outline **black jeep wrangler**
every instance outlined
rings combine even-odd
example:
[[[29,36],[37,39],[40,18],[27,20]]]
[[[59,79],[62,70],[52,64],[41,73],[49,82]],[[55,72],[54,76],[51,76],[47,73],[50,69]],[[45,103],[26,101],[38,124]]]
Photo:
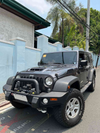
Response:
[[[52,108],[55,117],[58,122],[67,127],[71,127],[77,124],[81,119],[83,115],[84,111],[84,99],[82,93],[87,89],[92,92],[94,91],[95,87],[95,82],[96,72],[93,66],[93,62],[92,58],[91,53],[82,51],[66,51],[64,52],[59,52],[47,53],[43,54],[41,61],[37,64],[40,66],[33,68],[31,68],[25,71],[19,72],[13,77],[9,78],[6,84],[3,88],[5,95],[6,100],[9,100],[13,106],[20,109],[25,107],[28,105],[32,107],[42,111],[45,112]]]

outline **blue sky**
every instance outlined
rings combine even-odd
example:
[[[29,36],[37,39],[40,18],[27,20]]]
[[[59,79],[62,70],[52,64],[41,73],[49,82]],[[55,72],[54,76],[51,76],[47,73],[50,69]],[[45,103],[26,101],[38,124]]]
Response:
[[[17,1],[25,6],[31,10],[45,19],[46,19],[47,14],[50,9],[52,6],[51,4],[50,6],[50,4],[45,1],[47,0],[30,0],[30,3],[29,0],[15,0]],[[100,0],[90,0],[90,5],[92,8],[100,11]],[[37,31],[45,35],[50,36],[52,31],[52,24],[51,27],[40,30]],[[77,0],[77,4],[82,3],[82,4],[84,8],[87,8],[87,0]]]
[[[100,0],[90,0],[90,5],[92,8],[100,11]],[[83,8],[87,8],[87,0],[77,0],[77,3],[83,3],[81,4],[85,7]]]

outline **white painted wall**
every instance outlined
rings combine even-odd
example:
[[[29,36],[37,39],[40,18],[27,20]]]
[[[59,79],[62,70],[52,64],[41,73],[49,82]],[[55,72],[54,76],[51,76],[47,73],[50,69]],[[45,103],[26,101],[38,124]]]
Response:
[[[0,40],[10,41],[8,40],[18,37],[25,39],[26,43],[26,46],[33,47],[34,47],[34,25],[23,19],[5,10],[1,8],[0,9]]]

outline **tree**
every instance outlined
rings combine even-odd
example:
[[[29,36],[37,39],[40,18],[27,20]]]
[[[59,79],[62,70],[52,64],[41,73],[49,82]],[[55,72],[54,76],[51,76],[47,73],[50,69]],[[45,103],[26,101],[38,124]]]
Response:
[[[62,9],[61,8],[61,7],[57,5],[57,1],[55,0],[45,0],[48,2],[52,4],[53,6],[50,10],[48,14],[47,19],[48,20],[52,23],[53,29],[51,37],[55,38],[60,41],[62,42],[63,46],[66,46],[67,45],[66,38],[66,37],[70,31],[71,28],[75,23],[74,19],[73,19],[71,14],[67,13]],[[81,3],[79,6],[76,6],[76,4],[75,0],[65,0],[67,1],[63,0],[59,0],[62,2],[64,1],[77,13],[82,7]],[[80,34],[83,34],[83,30],[84,32],[82,25],[80,25],[76,28],[81,29],[78,31],[82,33]]]
[[[64,47],[64,29],[67,24],[70,25],[75,22],[74,21],[72,18],[71,16],[70,18],[70,15],[62,10],[63,9],[59,9],[56,5],[56,7],[51,8],[49,12],[48,13],[47,20],[51,21],[52,25],[53,25],[53,29],[51,37],[54,37],[59,30],[58,37],[58,39],[61,35],[61,38],[60,38],[63,45]]]
[[[90,11],[90,26],[92,30],[93,31],[90,31],[90,40],[89,47],[90,45],[89,50],[91,51],[95,54],[98,54],[97,62],[96,63],[96,68],[98,63],[100,51],[100,11],[98,11],[94,9],[91,8]],[[87,9],[82,8],[79,12],[79,15],[81,12],[82,17],[85,17],[86,19],[86,15]],[[84,36],[87,36],[85,34],[84,32]],[[96,33],[91,32],[94,31]],[[85,31],[86,33],[86,30]]]
[[[61,13],[58,7],[54,7],[49,10],[51,11],[49,11],[46,19],[50,21],[51,21],[53,28],[52,34],[51,37],[53,37],[56,33],[58,31],[59,23],[61,15]]]
[[[63,3],[66,2],[70,7],[71,8],[77,13],[83,6],[80,2],[78,7],[76,4],[76,0],[59,0]],[[45,0],[48,2],[53,5],[54,5],[58,4],[57,0]]]
[[[92,30],[92,31],[91,30],[90,33],[90,40],[89,47],[90,45],[89,50],[92,51],[94,52],[92,53],[98,54],[100,42],[100,38],[97,36],[100,35],[100,12],[96,10],[91,8],[90,11],[90,26]],[[84,23],[86,21],[87,13],[87,9],[83,8],[78,12],[78,15],[82,18],[83,18]],[[84,32],[83,33],[85,38],[86,36],[86,27],[84,27]],[[92,33],[93,30],[96,34],[93,33],[93,31]]]
[[[80,34],[77,28],[77,25],[76,24],[72,26],[69,33],[67,34],[66,38],[67,46],[69,46],[73,48],[75,46],[79,46],[77,47],[81,48],[85,49],[85,38],[82,34],[81,36],[81,32]]]
[[[86,34],[86,27],[80,23],[75,19],[73,19],[73,16],[69,13],[64,12],[59,6],[57,6],[56,0],[45,0],[53,4],[53,9],[52,7],[49,13],[48,12],[48,17],[51,22],[53,26],[53,30],[52,35],[53,38],[62,42],[64,46],[70,46],[72,47],[76,45],[80,47],[78,48],[85,48]],[[91,8],[90,11],[90,25],[91,29],[97,34],[94,34],[91,30],[90,33],[90,37],[89,50],[96,54],[100,53],[100,12]],[[75,0],[66,0],[67,4],[79,15],[84,23],[86,23],[87,13],[87,9],[83,8],[81,4],[78,7],[76,4]],[[63,2],[63,0],[60,1]],[[55,9],[55,13],[54,11]]]
[[[53,5],[54,4],[58,3],[57,2],[56,0],[45,0],[48,2]]]

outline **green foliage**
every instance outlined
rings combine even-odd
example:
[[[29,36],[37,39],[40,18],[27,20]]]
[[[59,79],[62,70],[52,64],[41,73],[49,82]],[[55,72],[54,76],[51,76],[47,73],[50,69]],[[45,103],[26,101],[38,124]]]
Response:
[[[66,26],[67,28],[68,24],[69,26],[73,24],[74,23],[74,19],[73,21],[72,17],[70,17],[70,15],[63,10],[56,6],[55,6],[53,7],[52,7],[48,13],[47,20],[49,20],[52,24],[53,30],[51,36],[51,37],[55,38],[55,36],[57,33],[58,31],[58,37],[57,41],[59,38],[61,42],[64,43],[63,41],[65,40],[63,40],[65,36],[64,33],[67,31],[64,30]]]
[[[53,27],[53,31],[51,36],[55,39],[59,41],[64,43],[64,47],[69,46],[73,47],[75,46],[79,46],[77,47],[85,49],[86,41],[86,27],[79,23],[78,23],[76,19],[73,19],[72,15],[68,13],[63,10],[57,5],[57,1],[55,0],[45,0],[50,3],[54,5],[53,6],[50,10],[47,17],[47,20],[51,21]],[[97,35],[100,35],[100,11],[98,11],[94,9],[91,8],[90,11],[90,26],[96,34],[90,31],[90,41],[89,46],[90,51],[94,51],[92,52],[96,54],[99,52],[100,46],[100,36]],[[78,6],[76,5],[76,1],[74,0],[66,0],[67,4],[82,18],[82,21],[86,23],[87,11],[87,9],[83,8],[81,4]]]
[[[90,43],[89,44],[90,48],[89,46],[90,51],[93,51],[93,53],[98,54],[100,47],[100,37],[97,35],[100,35],[100,11],[94,10],[96,9],[91,8],[90,11],[90,26],[92,30],[91,32],[90,30]],[[87,9],[82,8],[78,13],[80,16],[85,18],[86,20],[87,13],[86,15]],[[84,31],[84,36],[86,36],[85,32],[86,34],[86,28],[84,28],[85,30],[84,29],[85,33]],[[92,32],[93,31],[97,34],[95,34]]]
[[[73,25],[70,30],[65,39],[65,41],[66,41],[68,46],[72,46],[72,41],[76,39],[74,37],[76,33],[75,29],[76,27],[76,25]]]
[[[58,30],[59,24],[59,22],[61,18],[61,13],[58,7],[57,6],[52,8],[51,9],[48,13],[47,20],[51,21],[53,27],[53,31],[51,36],[54,36]]]

